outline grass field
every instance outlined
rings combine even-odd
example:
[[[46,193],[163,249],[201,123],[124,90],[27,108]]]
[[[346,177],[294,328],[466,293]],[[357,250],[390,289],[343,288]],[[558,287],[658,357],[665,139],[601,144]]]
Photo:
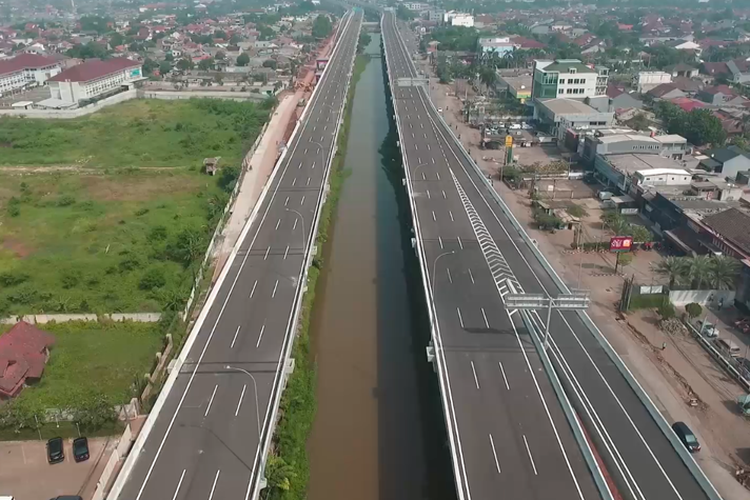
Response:
[[[200,259],[213,229],[216,216],[223,208],[226,197],[213,178],[188,170],[157,172],[140,170],[107,175],[86,175],[70,172],[24,176],[0,174],[0,313],[128,312],[161,310],[178,294],[184,294],[192,279],[191,261]],[[17,215],[9,216],[10,205],[16,207]]]
[[[199,167],[204,157],[220,156],[230,164],[237,164],[250,146],[268,117],[271,103],[258,104],[207,99],[195,99],[180,101],[163,101],[151,99],[129,101],[81,118],[72,120],[44,120],[0,117],[0,165],[13,166],[48,166],[52,165],[83,166],[91,168],[152,167]]]
[[[256,138],[271,109],[267,105],[206,99],[183,101],[134,100],[76,120],[40,120],[0,118],[0,316],[11,314],[85,312],[103,313],[153,311],[179,308],[188,295],[196,265],[201,259],[233,186],[199,172],[204,157],[221,156],[226,172],[238,166],[244,153]]]

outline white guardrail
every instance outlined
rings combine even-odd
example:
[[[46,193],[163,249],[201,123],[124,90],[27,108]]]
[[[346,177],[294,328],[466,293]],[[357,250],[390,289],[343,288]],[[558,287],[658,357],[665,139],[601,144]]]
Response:
[[[402,155],[405,173],[405,183],[416,237],[414,243],[420,264],[431,329],[431,337],[433,341],[446,422],[449,432],[454,473],[457,483],[457,488],[460,500],[464,498],[464,488],[468,489],[468,485],[462,486],[463,482],[467,481],[462,457],[457,454],[460,450],[455,441],[460,439],[457,432],[454,440],[453,432],[452,409],[447,398],[450,388],[445,367],[446,362],[442,354],[442,347],[434,302],[420,224],[417,214],[407,155]],[[602,471],[590,447],[583,430],[564,389],[548,357],[538,344],[536,337],[532,336],[538,352],[543,353],[540,357],[544,368],[580,448],[597,487],[603,499],[609,500],[613,498]],[[392,89],[394,84],[391,73],[387,47],[383,43],[389,79]],[[402,130],[398,113],[394,113],[400,144],[403,144]]]
[[[126,460],[106,498],[110,500],[117,500],[134,467],[136,462],[179,375],[182,367],[229,272],[240,248],[253,224],[261,207],[264,203],[271,188],[274,184],[289,149],[285,148],[277,161],[272,174],[268,180],[229,257],[181,350],[169,375]],[[317,233],[320,210],[325,201],[330,163],[334,155],[335,147],[346,99],[339,114],[332,152],[328,158],[324,180],[320,195],[312,228],[308,239],[305,263],[302,267],[294,300],[294,313],[288,324],[283,349],[283,362],[277,371],[277,375],[272,390],[272,397],[274,401],[271,417],[275,422],[285,377],[280,376],[288,365],[301,304],[301,299],[306,289],[305,283]],[[288,144],[293,143],[305,122],[308,112],[314,105],[320,85],[316,85],[300,118],[294,128]],[[266,457],[272,433],[267,432],[260,437],[263,451],[262,457]],[[347,23],[340,31],[345,32],[352,18],[350,14],[339,23]],[[260,481],[256,481],[253,498],[257,498]],[[331,61],[341,45],[337,42],[331,55]],[[321,77],[321,82],[325,79],[329,66],[327,64]],[[264,467],[264,463],[258,470],[258,477],[262,474]],[[264,418],[264,431],[269,420]],[[349,71],[349,81],[352,75]]]
[[[577,312],[583,322],[620,372],[660,429],[708,497],[712,500],[721,500],[721,497],[693,457],[679,440],[669,424],[640,384],[606,338],[591,319],[586,311]],[[461,142],[457,140],[450,127],[437,110],[431,99],[427,99],[436,114],[439,118],[439,122],[447,133],[451,135],[465,158],[485,184],[486,189],[527,245],[538,262],[542,265],[561,292],[567,294],[572,292],[534,243],[524,228],[494,188],[491,181],[481,170],[466,150]]]

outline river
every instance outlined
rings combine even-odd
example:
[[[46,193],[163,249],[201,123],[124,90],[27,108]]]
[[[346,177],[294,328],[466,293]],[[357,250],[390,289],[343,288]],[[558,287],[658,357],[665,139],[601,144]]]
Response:
[[[349,175],[344,184],[330,238],[325,250],[324,267],[310,329],[317,368],[317,413],[308,443],[311,473],[308,500],[380,500],[455,499],[442,412],[437,399],[436,379],[424,351],[429,337],[420,285],[414,274],[415,259],[405,218],[401,167],[395,154],[395,125],[389,120],[379,35],[374,34],[364,54],[372,55],[356,86],[345,163]]]

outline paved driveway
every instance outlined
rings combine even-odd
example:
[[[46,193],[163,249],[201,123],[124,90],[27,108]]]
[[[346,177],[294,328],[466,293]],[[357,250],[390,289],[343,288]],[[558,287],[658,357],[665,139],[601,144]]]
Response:
[[[17,500],[47,500],[58,495],[72,495],[92,492],[102,468],[110,453],[103,454],[104,449],[111,450],[116,443],[116,439],[98,438],[89,438],[90,458],[87,462],[75,463],[72,454],[72,440],[65,440],[65,462],[53,465],[48,464],[46,456],[46,442],[36,441],[10,442],[0,442],[0,495],[12,495]]]

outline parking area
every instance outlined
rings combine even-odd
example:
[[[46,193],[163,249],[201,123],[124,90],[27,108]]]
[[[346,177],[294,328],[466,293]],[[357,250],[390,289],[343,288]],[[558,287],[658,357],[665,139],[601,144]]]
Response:
[[[64,440],[65,461],[52,465],[47,462],[46,449],[46,442],[36,441],[0,442],[0,495],[11,495],[17,500],[46,500],[61,495],[80,495],[85,499],[91,498],[98,479],[110,453],[103,453],[113,449],[116,443],[116,438],[89,438],[90,459],[84,462],[75,463],[72,453],[72,440]]]

